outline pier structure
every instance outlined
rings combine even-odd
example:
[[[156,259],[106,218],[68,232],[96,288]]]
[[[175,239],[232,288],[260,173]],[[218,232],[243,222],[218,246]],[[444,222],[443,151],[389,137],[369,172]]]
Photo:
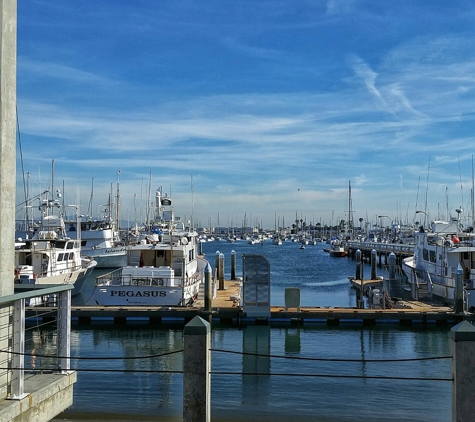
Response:
[[[388,264],[388,258],[391,253],[394,253],[396,258],[396,264],[400,266],[403,259],[414,255],[414,246],[410,244],[388,243],[353,241],[349,241],[346,247],[348,256],[355,260],[357,250],[361,250],[361,257],[362,261],[369,261],[371,258],[371,251],[376,251],[379,260],[378,265],[380,266]]]

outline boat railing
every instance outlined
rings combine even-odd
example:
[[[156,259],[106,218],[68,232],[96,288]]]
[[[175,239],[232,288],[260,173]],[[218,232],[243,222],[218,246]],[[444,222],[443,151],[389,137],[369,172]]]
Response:
[[[427,282],[430,286],[430,292],[429,290],[430,297],[431,302],[433,299],[433,285],[431,277],[429,272],[427,270],[426,272],[427,278]]]
[[[7,389],[9,393],[8,399],[19,400],[29,395],[24,391],[26,374],[39,375],[49,370],[53,373],[68,374],[70,369],[71,295],[72,285],[60,285],[53,287],[34,290],[0,297],[0,322],[2,330],[5,335],[4,342],[10,346],[2,351],[0,364],[8,374]],[[51,339],[56,339],[56,347],[47,350],[55,350],[55,352],[48,352],[47,356],[41,354],[40,347],[35,336],[38,328],[37,316],[27,316],[26,304],[37,297],[56,296],[56,307],[50,309],[52,314],[51,323],[44,323],[48,308],[41,308],[42,330],[46,329],[45,325],[50,325],[52,332]]]
[[[104,274],[97,277],[95,277],[95,282],[96,286],[99,285],[110,284],[111,281],[117,279],[121,278],[122,272],[122,268],[120,268]]]
[[[195,284],[201,280],[201,274],[198,272],[196,272],[196,273],[189,277],[187,277],[185,278],[184,283],[185,286],[189,286]]]
[[[125,277],[122,272],[122,267],[95,278],[95,285],[98,286],[109,285],[119,281],[119,285],[142,286],[176,286],[174,287],[189,286],[195,284],[202,278],[199,272],[198,272],[189,277],[168,277],[160,275],[132,275]]]

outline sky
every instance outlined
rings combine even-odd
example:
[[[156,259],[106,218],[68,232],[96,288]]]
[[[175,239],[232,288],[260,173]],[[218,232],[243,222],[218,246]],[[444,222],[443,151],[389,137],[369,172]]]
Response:
[[[193,220],[194,226],[258,225],[265,228],[291,224],[298,218],[310,223],[333,224],[343,219],[376,223],[411,222],[423,215],[432,219],[454,216],[458,207],[473,221],[473,155],[475,151],[475,2],[464,0],[194,0],[129,1],[121,0],[22,0],[18,2],[17,91],[18,122],[17,159],[17,218],[23,218],[22,202],[47,190],[61,189],[65,204],[79,206],[82,215],[99,215],[100,206],[119,191],[121,220],[142,222],[158,187],[172,197],[176,215]]]

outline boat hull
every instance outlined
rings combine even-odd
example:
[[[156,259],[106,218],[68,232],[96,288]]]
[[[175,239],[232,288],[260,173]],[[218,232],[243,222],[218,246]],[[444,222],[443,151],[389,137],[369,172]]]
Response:
[[[199,290],[199,283],[195,283],[193,286],[188,286],[184,289],[180,287],[166,286],[126,286],[122,285],[96,286],[93,295],[93,299],[99,305],[106,306],[185,306],[197,297]]]
[[[109,248],[89,250],[85,250],[82,254],[92,257],[97,263],[97,268],[119,268],[125,266],[127,261],[126,250],[125,246],[118,248]]]

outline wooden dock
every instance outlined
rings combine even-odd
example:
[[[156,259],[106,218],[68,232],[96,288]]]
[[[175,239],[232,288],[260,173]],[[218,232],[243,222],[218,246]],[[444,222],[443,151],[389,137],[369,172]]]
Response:
[[[115,324],[126,324],[133,321],[143,321],[147,323],[156,325],[171,323],[185,324],[198,315],[205,319],[214,323],[237,325],[245,324],[294,325],[313,323],[325,323],[329,325],[336,325],[348,323],[357,323],[365,325],[375,325],[381,323],[396,323],[404,325],[433,323],[441,325],[456,324],[464,319],[470,319],[472,314],[464,315],[456,315],[451,308],[440,304],[411,301],[402,302],[399,307],[390,309],[366,309],[339,307],[301,307],[300,310],[294,309],[287,309],[283,306],[271,306],[269,318],[254,318],[247,315],[236,300],[240,295],[240,281],[225,281],[225,290],[218,290],[217,298],[213,300],[211,312],[204,311],[204,302],[198,301],[188,307],[162,307],[140,306],[121,307],[105,306],[71,306],[71,312],[72,322],[80,324],[104,323],[111,322]],[[48,318],[55,320],[55,307],[42,308],[33,307],[27,309],[27,316],[31,320]]]

